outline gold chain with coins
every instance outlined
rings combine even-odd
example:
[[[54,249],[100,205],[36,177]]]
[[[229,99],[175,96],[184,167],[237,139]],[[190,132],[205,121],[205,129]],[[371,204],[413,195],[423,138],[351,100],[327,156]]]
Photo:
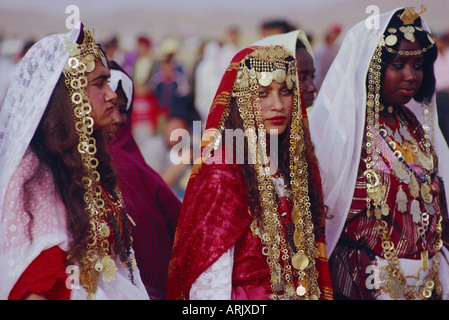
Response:
[[[434,245],[435,253],[432,266],[429,270],[428,261],[428,250],[421,251],[422,266],[417,277],[409,276],[404,276],[395,247],[389,236],[387,225],[381,216],[388,216],[390,210],[386,202],[386,188],[381,181],[379,156],[381,152],[379,146],[374,147],[374,135],[379,133],[379,110],[380,102],[382,47],[386,47],[384,38],[382,38],[374,53],[369,66],[366,111],[366,151],[367,155],[365,159],[366,167],[364,174],[366,181],[367,199],[367,217],[375,216],[378,234],[382,242],[383,254],[389,265],[382,269],[388,274],[383,277],[385,285],[380,288],[394,299],[402,297],[409,299],[427,299],[431,297],[433,289],[438,296],[441,292],[441,287],[438,274],[439,268],[439,252],[442,248],[441,231],[441,215],[438,208],[437,224],[436,229],[439,238]],[[423,145],[426,150],[427,155],[431,156],[430,149],[434,135],[432,123],[432,109],[425,104],[422,109],[424,123],[423,128],[425,132]],[[429,271],[423,280],[425,284],[420,285],[419,278],[421,271]],[[406,278],[414,278],[418,285],[410,285],[406,283]],[[398,54],[410,55],[414,52],[402,53]],[[390,45],[393,42],[390,37]],[[390,33],[396,30],[389,30]],[[425,48],[424,52],[430,48]]]
[[[312,215],[310,209],[310,200],[308,194],[308,177],[302,117],[300,106],[299,92],[296,84],[296,64],[294,59],[285,60],[293,55],[280,46],[269,47],[259,47],[241,62],[231,96],[236,98],[238,108],[248,140],[248,145],[257,175],[259,193],[262,210],[262,215],[261,219],[254,220],[251,226],[253,233],[259,235],[264,246],[263,251],[270,269],[272,295],[272,299],[317,299],[321,296],[317,280],[316,260],[318,252],[313,231]],[[295,225],[294,238],[294,248],[292,248],[285,237],[279,214],[275,188],[271,177],[267,154],[266,136],[263,125],[261,108],[258,95],[259,85],[268,86],[273,80],[279,83],[286,82],[288,88],[294,91],[292,121],[290,131],[290,173],[293,202],[292,219]]]
[[[94,39],[93,33],[84,28],[84,40],[81,46],[67,39],[66,46],[70,56],[63,71],[73,110],[76,131],[78,135],[78,151],[81,156],[84,172],[83,180],[85,209],[90,218],[90,236],[84,256],[80,262],[80,282],[88,293],[88,299],[94,299],[97,288],[97,282],[101,272],[104,281],[110,282],[115,279],[116,264],[109,255],[110,247],[108,239],[110,232],[105,215],[105,204],[102,194],[102,188],[100,184],[100,175],[97,169],[99,163],[96,157],[96,140],[92,137],[94,121],[91,115],[92,108],[87,91],[87,73],[94,70],[96,61],[101,61],[107,67],[106,59]],[[118,192],[119,199],[123,202],[120,193]]]

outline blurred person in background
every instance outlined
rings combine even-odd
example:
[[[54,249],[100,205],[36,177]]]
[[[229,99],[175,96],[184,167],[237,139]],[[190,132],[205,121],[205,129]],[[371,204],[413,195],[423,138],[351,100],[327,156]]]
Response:
[[[438,49],[438,56],[435,62],[436,94],[438,117],[439,125],[446,140],[449,146],[449,31],[447,32],[436,36],[436,42]]]
[[[157,97],[159,104],[162,108],[168,108],[169,113],[188,114],[192,111],[193,107],[190,99],[191,89],[188,77],[182,65],[177,61],[176,57],[179,47],[179,43],[177,39],[170,37],[165,39],[164,39],[160,46],[160,60],[155,62],[154,71],[149,82],[151,92]]]
[[[154,62],[154,58],[152,54],[152,43],[151,39],[143,35],[138,37],[137,42],[137,57],[134,65],[132,77],[134,82],[136,86],[148,83],[151,75]]]
[[[213,40],[205,43],[201,56],[194,70],[194,105],[200,116],[202,123],[204,129],[212,100],[229,62],[238,50],[240,33],[239,29],[233,25],[227,29],[226,37],[224,41]]]
[[[108,127],[109,133],[109,150],[116,168],[119,184],[125,204],[126,210],[136,224],[132,231],[134,242],[134,249],[142,280],[151,299],[156,300],[165,299],[169,257],[173,243],[175,230],[180,209],[181,203],[175,195],[157,172],[147,165],[131,133],[133,110],[133,84],[131,79],[119,65],[113,61],[109,61],[111,72],[110,85],[117,95],[117,99],[112,116],[112,124]],[[152,152],[159,153],[159,149]]]
[[[260,33],[262,38],[273,35],[287,33],[296,29],[298,29],[297,28],[287,21],[282,19],[271,19],[273,20],[268,20],[262,23],[260,27]]]
[[[147,164],[159,174],[181,201],[184,195],[185,190],[192,166],[193,156],[191,129],[188,120],[179,115],[171,114],[165,121],[161,132],[155,135],[144,144],[144,150],[148,151],[144,154]],[[172,154],[172,150],[177,153]]]
[[[316,80],[315,80],[318,90],[320,88],[329,68],[338,52],[340,44],[339,45],[338,39],[342,31],[342,27],[339,23],[335,23],[330,25],[326,32],[324,42],[316,51],[315,57],[316,73]]]

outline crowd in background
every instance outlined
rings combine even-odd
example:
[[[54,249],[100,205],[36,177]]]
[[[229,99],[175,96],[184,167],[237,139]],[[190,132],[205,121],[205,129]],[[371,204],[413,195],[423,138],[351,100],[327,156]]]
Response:
[[[211,103],[224,72],[235,53],[244,47],[241,41],[241,30],[236,26],[230,26],[224,33],[223,39],[210,39],[201,41],[192,53],[191,45],[187,51],[184,39],[169,37],[155,42],[149,33],[136,36],[134,49],[124,50],[119,38],[114,36],[101,42],[109,60],[116,60],[133,79],[134,85],[134,96],[132,118],[133,134],[147,163],[159,173],[181,200],[190,174],[192,161],[186,160],[179,164],[175,164],[170,161],[170,149],[184,137],[170,138],[173,129],[183,129],[191,134],[186,139],[191,145],[192,151],[198,146],[194,143],[199,137],[192,136],[193,121],[201,121],[202,128],[204,128]],[[449,110],[449,30],[434,34],[439,50],[438,58],[435,64],[435,71],[437,82],[437,98],[440,125],[447,141],[449,134],[449,113],[443,110]],[[307,34],[315,55],[315,82],[318,90],[338,50],[345,31],[339,23],[329,25],[324,35]],[[30,40],[7,46],[7,42],[0,38],[0,105],[6,94],[8,83],[16,65],[34,43]],[[283,20],[271,20],[260,24],[260,37],[289,32],[300,27]],[[314,38],[322,36],[323,40],[318,43]]]

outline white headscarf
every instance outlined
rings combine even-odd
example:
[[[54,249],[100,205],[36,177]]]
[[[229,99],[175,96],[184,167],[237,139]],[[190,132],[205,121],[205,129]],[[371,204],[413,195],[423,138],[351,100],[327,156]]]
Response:
[[[251,45],[260,46],[277,45],[281,45],[293,53],[293,55],[296,59],[296,44],[298,40],[305,46],[305,48],[312,58],[314,57],[313,51],[307,38],[307,36],[304,31],[300,30],[297,30],[282,34],[272,35],[256,41]]]
[[[53,178],[48,169],[40,180],[43,185],[36,193],[38,197],[33,213],[33,242],[27,236],[28,217],[23,208],[21,189],[24,181],[36,166],[37,157],[30,153],[26,153],[28,147],[43,115],[55,87],[69,58],[69,53],[66,48],[66,40],[76,43],[81,28],[81,24],[66,34],[51,35],[40,40],[31,48],[20,62],[12,79],[0,113],[0,300],[7,299],[14,285],[28,266],[42,251],[57,246],[66,251],[69,249],[70,238],[66,225],[66,214],[64,204],[52,185]],[[134,271],[135,286],[129,281],[127,269],[118,260],[115,280],[109,283],[99,280],[96,295],[97,299],[149,299],[136,267]],[[87,293],[80,284],[71,291],[71,299],[87,299]],[[10,201],[5,201],[7,195]]]
[[[127,111],[128,111],[131,105],[132,100],[133,96],[133,85],[132,81],[128,75],[119,70],[111,69],[110,72],[111,76],[109,80],[109,84],[112,90],[116,91],[120,82],[121,82],[122,88],[126,96],[127,100],[126,112]]]
[[[328,215],[334,217],[326,222],[327,253],[331,255],[340,237],[353,197],[360,159],[365,123],[366,99],[366,76],[371,59],[382,35],[392,16],[399,8],[379,16],[380,29],[369,28],[364,20],[349,30],[334,61],[329,70],[315,102],[313,111],[309,119],[311,136],[320,165],[323,184],[324,202],[329,208]],[[432,107],[434,118],[433,125],[435,132],[435,150],[439,159],[438,174],[445,182],[449,181],[449,151],[438,125],[436,116],[435,96]],[[422,113],[420,104],[413,100],[406,105],[417,117],[422,124]],[[422,17],[423,28],[430,32]],[[449,188],[446,188],[446,198],[448,199]]]
[[[17,168],[31,140],[43,114],[58,80],[69,57],[69,53],[66,49],[66,39],[76,42],[80,29],[75,28],[66,34],[58,34],[49,36],[37,42],[26,54],[18,65],[9,86],[7,94],[1,108],[0,118],[0,221],[2,220],[4,199],[8,184],[13,174]]]

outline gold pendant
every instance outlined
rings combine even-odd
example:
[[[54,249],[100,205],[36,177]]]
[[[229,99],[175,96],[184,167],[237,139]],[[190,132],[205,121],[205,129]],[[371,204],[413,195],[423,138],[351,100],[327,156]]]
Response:
[[[383,216],[388,216],[390,211],[389,207],[387,203],[382,203],[381,208],[381,212]]]
[[[395,300],[400,298],[402,296],[403,292],[404,286],[401,280],[397,277],[392,277],[388,282],[388,290],[391,298]]]
[[[398,207],[398,211],[402,213],[406,213],[407,211],[407,196],[403,189],[402,190],[402,186],[399,186],[396,201]]]
[[[424,270],[429,269],[429,263],[428,252],[429,251],[425,250],[421,252],[421,257],[422,267]]]
[[[292,220],[295,225],[297,224],[302,215],[301,216],[300,210],[299,210],[297,205],[295,204],[292,210],[291,216],[292,214]]]
[[[415,224],[419,224],[421,221],[421,212],[420,208],[419,203],[415,198],[413,201],[412,199],[410,212],[412,215],[413,221]]]
[[[393,170],[395,174],[398,178],[398,179],[403,180],[408,176],[407,172],[404,168],[401,162],[401,161],[396,160],[398,161],[395,161],[393,166]]]
[[[433,160],[433,156],[431,155],[430,154],[428,158],[426,155],[424,155],[422,151],[418,151],[417,158],[425,170],[430,171],[434,169]]]
[[[388,106],[388,108],[387,108],[389,113],[392,114],[394,110],[393,106]]]
[[[272,276],[273,290],[276,292],[282,292],[283,290],[282,280],[282,276],[281,272],[276,272],[276,270]]]
[[[293,267],[298,270],[304,270],[309,264],[309,258],[302,252],[298,252],[294,254],[291,260],[292,264]]]
[[[295,230],[293,236],[294,243],[297,249],[301,244],[302,240],[301,234],[299,230]]]
[[[300,285],[299,285],[296,290],[297,295],[302,297],[303,296],[306,294],[306,290],[304,286]]]
[[[87,300],[96,300],[96,298],[94,294],[93,293],[89,293],[87,297]]]
[[[106,282],[110,282],[114,280],[115,280],[115,272],[117,269],[115,263],[108,254],[102,259],[101,264],[103,265],[102,276],[103,280]]]
[[[372,188],[367,188],[367,193],[369,197],[373,200],[373,205],[375,206],[379,206],[383,200],[385,195],[386,187],[382,185],[379,185],[379,186]]]
[[[377,206],[374,210],[374,214],[377,220],[380,220],[382,216],[382,210],[378,207]]]
[[[410,177],[409,189],[410,193],[414,198],[418,198],[420,194],[420,190],[419,185],[415,176],[412,174]]]
[[[431,189],[427,182],[421,185],[421,195],[424,202],[429,204],[432,203],[433,199],[433,197],[431,193]]]
[[[369,208],[367,208],[366,214],[368,219],[369,218],[371,217],[371,209]]]
[[[383,201],[386,189],[381,183],[381,178],[379,174],[373,170],[371,169],[367,169],[363,174],[367,180],[366,183],[367,194],[369,198],[373,200],[373,205],[378,207],[381,203]]]

